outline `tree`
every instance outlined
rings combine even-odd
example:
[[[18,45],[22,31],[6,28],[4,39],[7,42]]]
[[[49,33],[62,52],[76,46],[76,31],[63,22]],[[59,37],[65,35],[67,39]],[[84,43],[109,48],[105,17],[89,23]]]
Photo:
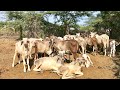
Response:
[[[91,14],[91,12],[89,11],[50,11],[46,12],[45,16],[46,15],[51,14],[49,15],[54,15],[55,21],[55,23],[60,23],[60,21],[63,27],[64,25],[64,29],[67,35],[68,33],[69,35],[69,31],[70,27],[72,27],[76,26],[76,24],[82,16],[90,16]]]
[[[91,14],[91,12],[89,11],[44,11],[40,12],[39,10],[39,12],[33,11],[8,11],[7,13],[8,21],[10,21],[13,25],[16,31],[20,30],[20,38],[21,40],[24,35],[28,37],[44,37],[45,35],[46,33],[46,35],[55,34],[59,36],[63,36],[63,35],[71,33],[70,30],[71,27],[76,29],[76,31],[78,27],[77,23],[82,16],[90,16]],[[54,15],[54,17],[55,23],[53,24],[45,20],[45,16],[47,18],[52,15]],[[58,25],[59,22],[61,22],[61,25]],[[26,32],[27,34],[24,33]]]
[[[23,27],[22,29],[23,21],[22,23],[23,19],[23,12],[21,11],[8,11],[6,12],[8,20],[9,21],[16,22],[12,25],[15,25],[15,29],[21,30],[20,31],[20,39],[22,39],[23,35],[22,36]]]
[[[15,28],[16,29],[20,31],[20,39],[24,38],[23,37],[23,31],[27,31],[27,37],[38,37],[38,34],[41,34],[37,32],[42,29],[40,29],[41,27],[41,13],[37,13],[34,11],[10,11],[6,12],[7,14],[8,20],[15,23],[13,25]]]
[[[120,29],[119,31],[120,27],[120,11],[101,11],[100,17],[102,18],[102,22],[98,24],[100,25],[105,29],[110,29],[110,38],[116,39],[120,39],[120,35],[119,37],[120,33]]]

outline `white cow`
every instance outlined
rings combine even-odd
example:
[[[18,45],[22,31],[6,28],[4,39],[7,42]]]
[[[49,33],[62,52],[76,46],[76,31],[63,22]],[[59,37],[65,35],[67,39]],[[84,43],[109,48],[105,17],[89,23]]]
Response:
[[[91,39],[94,38],[98,39],[97,40],[97,44],[103,44],[104,54],[106,57],[106,52],[108,47],[109,49],[109,36],[105,34],[99,35],[95,32],[91,32],[90,35]],[[94,50],[94,47],[93,48]]]
[[[54,72],[58,72],[58,68],[62,65],[62,61],[64,61],[61,59],[64,59],[58,56],[53,56],[55,57],[43,57],[38,59],[34,61],[35,68],[32,70],[36,71],[40,71],[49,70],[54,70]]]
[[[16,56],[18,56],[19,63],[20,65],[20,54],[22,57],[24,69],[24,72],[26,72],[26,68],[25,64],[26,66],[25,58],[27,58],[27,61],[28,71],[30,71],[29,60],[30,53],[29,48],[29,44],[30,46],[29,40],[27,38],[23,38],[23,40],[19,41],[15,44],[15,53],[13,59],[12,67],[14,67],[14,64]]]
[[[83,74],[81,71],[81,66],[79,66],[79,62],[72,61],[72,62],[68,64],[69,63],[64,63],[64,65],[62,65],[59,69],[57,73],[60,77],[61,76],[62,79],[67,79],[74,78],[80,76],[84,75]]]
[[[116,49],[116,45],[117,47],[120,43],[116,42],[118,41],[112,40],[110,42],[110,57],[115,57]]]

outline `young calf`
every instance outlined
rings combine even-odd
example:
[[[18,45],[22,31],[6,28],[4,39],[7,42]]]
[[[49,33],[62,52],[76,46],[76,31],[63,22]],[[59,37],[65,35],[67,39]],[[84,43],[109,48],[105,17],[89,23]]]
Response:
[[[75,78],[76,76],[79,77],[77,76],[82,76],[83,74],[81,71],[81,65],[80,67],[79,62],[72,61],[72,62],[68,64],[69,63],[64,63],[64,65],[62,65],[59,69],[57,73],[60,77],[61,76],[62,79],[66,79]]]
[[[73,78],[80,76],[84,75],[83,74],[81,71],[82,66],[83,67],[87,67],[88,68],[91,64],[93,67],[93,64],[90,58],[87,54],[83,54],[82,57],[78,58],[77,59],[76,61],[72,61],[72,62],[68,64],[68,63],[63,64],[58,70],[57,74],[60,76],[62,75],[62,79],[66,79]]]
[[[29,60],[29,53],[30,55],[29,48],[29,42],[27,38],[23,38],[23,40],[22,41],[18,41],[15,45],[15,53],[13,59],[12,67],[14,67],[14,64],[16,56],[18,57],[19,63],[20,65],[20,54],[22,57],[24,69],[24,72],[26,72],[26,69],[25,64],[26,66],[25,58],[27,58],[27,61],[28,71],[30,71]]]
[[[116,49],[116,45],[117,47],[120,43],[116,42],[115,40],[111,40],[110,43],[110,57],[115,57]]]

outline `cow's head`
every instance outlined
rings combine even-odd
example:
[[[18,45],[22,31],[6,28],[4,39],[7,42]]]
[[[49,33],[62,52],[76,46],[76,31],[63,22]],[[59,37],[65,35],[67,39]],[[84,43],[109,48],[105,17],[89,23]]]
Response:
[[[93,38],[97,33],[98,32],[90,32],[90,38]]]
[[[21,41],[21,44],[23,47],[25,55],[28,55],[30,43],[28,39],[25,39]]]

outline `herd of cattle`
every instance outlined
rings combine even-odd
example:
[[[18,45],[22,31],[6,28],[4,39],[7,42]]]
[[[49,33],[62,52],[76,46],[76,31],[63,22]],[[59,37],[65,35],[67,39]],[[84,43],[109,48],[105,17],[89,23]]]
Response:
[[[29,62],[30,58],[34,57],[34,66],[35,66],[33,70],[42,72],[45,70],[50,70],[53,72],[57,73],[62,79],[73,78],[84,75],[83,74],[83,72],[81,70],[82,67],[86,67],[93,66],[93,62],[92,62],[90,57],[88,56],[86,52],[88,51],[87,46],[91,47],[95,55],[102,49],[104,53],[105,57],[107,55],[111,57],[113,57],[115,56],[116,46],[120,44],[114,40],[110,40],[108,35],[105,34],[99,35],[95,32],[92,32],[88,35],[83,37],[80,33],[76,33],[76,35],[66,35],[63,37],[58,37],[53,35],[44,39],[40,38],[23,38],[23,40],[17,42],[15,46],[15,53],[13,59],[12,67],[14,67],[15,64],[14,64],[16,56],[18,57],[18,61],[20,65],[20,56],[22,57],[24,69],[24,72],[26,72],[26,68],[29,72],[31,70],[30,67]],[[44,54],[44,57],[39,57],[38,53],[42,53]],[[73,58],[70,58],[70,54],[72,54]],[[68,60],[71,62],[66,62],[66,60]],[[79,52],[81,55],[81,56],[78,54]],[[45,56],[46,54],[49,56]],[[67,57],[68,55],[68,59]],[[27,64],[27,68],[26,67]]]

